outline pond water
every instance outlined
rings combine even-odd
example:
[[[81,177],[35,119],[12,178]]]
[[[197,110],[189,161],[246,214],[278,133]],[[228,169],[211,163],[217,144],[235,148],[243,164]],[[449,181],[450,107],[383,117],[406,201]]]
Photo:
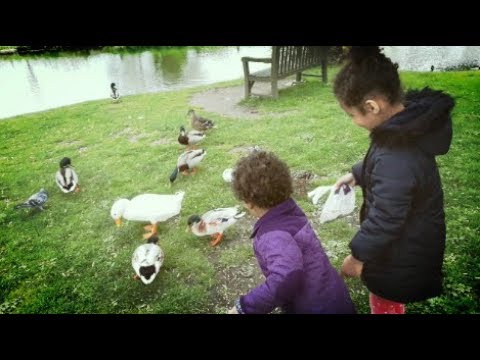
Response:
[[[115,82],[121,96],[151,92],[166,91],[236,79],[243,77],[241,56],[262,57],[270,56],[271,47],[261,46],[151,48],[129,52],[109,53],[96,50],[82,53],[63,53],[54,57],[43,55],[10,59],[0,57],[0,119],[22,114],[39,111],[86,101],[106,98],[110,97],[110,83]],[[468,62],[479,64],[480,58],[480,46],[384,46],[385,54],[398,63],[400,70],[429,71],[432,65],[438,70]],[[257,71],[269,66],[264,63],[251,63],[251,70]]]
[[[240,47],[170,48],[150,48],[146,50],[114,54],[92,51],[82,54],[74,53],[70,54],[66,53],[56,57],[48,56],[29,56],[24,58],[11,60],[0,58],[0,119],[22,114],[98,99],[109,98],[111,92],[110,83],[114,81],[121,96],[152,92],[166,91],[236,79],[243,77],[242,56],[261,57],[270,56],[271,47],[247,46]],[[255,71],[269,66],[264,63],[256,63],[251,68]]]

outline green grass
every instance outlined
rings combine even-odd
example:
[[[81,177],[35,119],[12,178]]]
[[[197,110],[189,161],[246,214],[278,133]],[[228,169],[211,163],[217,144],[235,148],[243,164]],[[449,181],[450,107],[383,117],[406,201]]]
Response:
[[[208,152],[198,174],[193,177],[180,177],[171,189],[168,178],[175,165],[180,146],[176,141],[179,125],[188,123],[185,117],[190,97],[207,86],[175,92],[126,96],[117,105],[108,100],[94,101],[29,115],[19,116],[0,122],[0,313],[195,313],[212,312],[215,289],[218,285],[217,267],[240,265],[254,256],[244,231],[233,228],[227,231],[225,240],[218,248],[210,248],[207,238],[198,238],[184,232],[188,215],[238,203],[221,177],[223,170],[234,165],[240,155],[229,151],[241,146],[259,145],[278,154],[294,170],[310,170],[321,177],[310,186],[330,184],[362,158],[368,146],[368,133],[352,124],[336,103],[330,85],[321,84],[317,79],[307,78],[307,82],[280,92],[280,99],[254,99],[244,102],[246,106],[254,106],[264,115],[258,120],[246,120],[224,117],[197,109],[202,114],[215,120],[218,125],[202,144]],[[422,313],[479,313],[480,271],[480,207],[478,203],[478,151],[480,143],[480,76],[478,72],[402,73],[402,79],[408,87],[429,86],[447,91],[456,98],[457,104],[454,113],[454,137],[450,153],[438,159],[444,187],[447,222],[446,291],[444,296],[408,306],[408,311]],[[181,216],[159,225],[160,244],[166,255],[161,273],[149,287],[132,280],[131,256],[135,248],[144,242],[142,224],[128,221],[122,228],[116,228],[108,212],[116,198],[134,196],[145,192],[169,194],[179,190],[186,191]],[[344,219],[319,226],[314,215],[315,208],[307,198],[296,198],[313,222],[334,265],[338,268],[348,251],[348,243],[357,229]],[[82,191],[78,194],[63,194],[55,186],[54,177],[60,158],[70,156],[79,174]],[[12,207],[37,191],[44,186],[50,194],[46,212],[15,211]],[[358,279],[348,280],[353,298],[360,312],[369,313],[367,291]],[[280,112],[286,112],[282,118],[274,115]],[[241,84],[236,81],[218,85]],[[357,205],[362,200],[358,190]]]

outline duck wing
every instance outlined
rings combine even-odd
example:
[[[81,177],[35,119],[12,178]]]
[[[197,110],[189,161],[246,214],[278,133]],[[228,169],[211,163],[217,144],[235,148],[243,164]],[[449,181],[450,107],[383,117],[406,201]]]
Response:
[[[217,223],[227,222],[231,219],[242,217],[246,213],[241,213],[238,206],[233,207],[225,208],[219,208],[209,211],[202,216],[202,220],[203,220],[207,223]]]

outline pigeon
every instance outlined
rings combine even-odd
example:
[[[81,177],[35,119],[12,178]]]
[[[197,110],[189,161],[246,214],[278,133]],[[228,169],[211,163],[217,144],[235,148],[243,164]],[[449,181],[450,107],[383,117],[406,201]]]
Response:
[[[28,200],[23,203],[16,205],[15,209],[24,208],[39,208],[40,210],[44,210],[44,206],[48,199],[48,195],[47,191],[43,188],[41,188],[40,191],[29,197]]]

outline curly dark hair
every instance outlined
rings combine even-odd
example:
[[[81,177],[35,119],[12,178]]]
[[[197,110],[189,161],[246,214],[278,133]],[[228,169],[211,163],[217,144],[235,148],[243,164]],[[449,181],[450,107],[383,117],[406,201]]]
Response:
[[[281,203],[289,198],[293,191],[292,184],[292,180],[288,166],[274,154],[270,152],[260,151],[256,151],[238,161],[233,176],[232,187],[235,195],[239,200],[253,204],[261,208],[269,209]]]
[[[398,72],[398,64],[394,63],[382,53],[378,46],[352,46],[347,59],[347,62],[337,75],[334,82],[334,92],[336,97],[345,105],[349,107],[355,106],[364,114],[363,106],[359,106],[368,96],[377,95],[384,96],[391,104],[395,104],[403,100],[403,92]]]

